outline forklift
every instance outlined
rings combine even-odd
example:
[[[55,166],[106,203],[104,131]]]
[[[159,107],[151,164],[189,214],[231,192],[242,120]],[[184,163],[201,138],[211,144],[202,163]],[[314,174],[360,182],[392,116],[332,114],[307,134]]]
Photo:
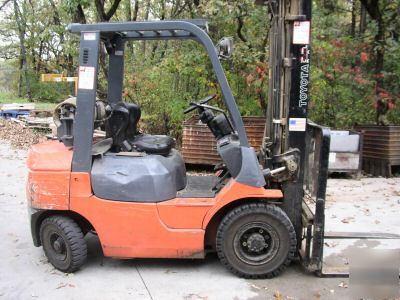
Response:
[[[33,242],[36,247],[42,246],[49,261],[55,268],[64,272],[74,272],[83,265],[87,256],[86,234],[90,232],[97,234],[105,256],[123,259],[138,258],[175,258],[202,259],[209,252],[216,252],[222,264],[235,275],[246,278],[270,278],[278,275],[294,260],[299,260],[309,271],[322,274],[325,196],[328,170],[330,136],[329,129],[316,125],[307,119],[309,95],[311,0],[280,1],[258,1],[262,5],[267,5],[271,24],[270,50],[269,98],[265,132],[261,149],[253,149],[249,144],[241,116],[223,70],[220,59],[229,57],[233,48],[231,39],[224,38],[215,46],[209,36],[207,20],[182,20],[80,24],[71,24],[68,28],[71,33],[80,35],[78,97],[61,103],[56,109],[57,139],[32,146],[26,162],[29,170],[26,188]],[[214,137],[222,163],[215,166],[215,175],[199,176],[187,174],[184,161],[171,137],[140,132],[138,126],[142,110],[137,104],[124,102],[122,98],[124,67],[124,46],[127,41],[191,40],[200,43],[206,50],[219,85],[226,111],[211,104],[215,95],[192,101],[183,113],[198,112],[200,121],[208,126]],[[108,91],[106,102],[96,98],[99,66],[99,54],[102,46],[108,54]],[[98,127],[105,131],[105,136],[100,137],[93,134]]]

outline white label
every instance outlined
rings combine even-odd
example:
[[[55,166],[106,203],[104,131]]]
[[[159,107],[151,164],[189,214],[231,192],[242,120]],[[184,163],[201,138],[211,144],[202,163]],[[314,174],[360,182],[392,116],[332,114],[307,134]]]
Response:
[[[311,43],[310,42],[310,21],[296,21],[294,22],[293,33],[293,44],[300,44],[302,45]]]
[[[88,32],[83,34],[83,39],[86,40],[96,40],[96,33],[92,32]]]
[[[290,118],[289,121],[289,131],[306,131],[306,118]]]
[[[330,153],[329,154],[329,161],[330,163],[334,163],[336,160],[336,153],[332,152]]]
[[[69,82],[74,82],[76,79],[76,77],[66,77],[66,81]]]
[[[79,74],[78,89],[83,89],[92,90],[94,87],[95,67],[86,67],[80,66],[79,69]]]

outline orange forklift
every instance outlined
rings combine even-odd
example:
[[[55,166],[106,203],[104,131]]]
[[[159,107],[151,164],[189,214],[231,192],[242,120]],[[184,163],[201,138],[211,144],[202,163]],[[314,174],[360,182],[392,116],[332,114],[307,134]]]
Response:
[[[232,40],[224,38],[215,47],[207,33],[207,22],[202,20],[156,21],[88,24],[71,24],[68,31],[80,35],[78,97],[64,102],[56,109],[57,139],[33,146],[29,153],[27,162],[29,173],[26,187],[34,246],[42,246],[51,265],[64,272],[74,272],[84,264],[87,254],[85,236],[89,231],[97,234],[105,256],[117,258],[204,258],[207,252],[216,251],[223,265],[236,275],[247,278],[268,278],[278,275],[296,258],[300,258],[310,270],[319,271],[321,267],[323,235],[323,216],[329,147],[329,132],[307,121],[309,58],[309,29],[311,14],[311,1],[305,0],[297,9],[299,13],[290,15],[285,21],[279,16],[290,11],[280,8],[276,1],[271,1],[269,8],[273,32],[289,30],[294,42],[289,39],[285,49],[277,34],[271,36],[270,100],[263,146],[256,152],[249,144],[241,117],[219,59],[231,56]],[[186,40],[198,41],[206,49],[218,82],[227,112],[210,104],[215,95],[190,103],[184,113],[197,112],[202,123],[206,124],[214,136],[222,163],[215,167],[215,175],[204,176],[187,175],[185,163],[170,136],[142,133],[137,128],[141,113],[139,105],[122,101],[124,65],[124,46],[127,41],[162,40]],[[107,101],[103,102],[96,98],[100,46],[105,48],[109,57]],[[315,187],[312,194],[316,197],[318,217],[310,217],[302,206],[305,185]],[[105,136],[100,138],[93,133],[96,128],[104,128]],[[305,162],[315,161],[313,168],[306,167]],[[284,72],[288,81],[281,81]],[[291,53],[290,59],[285,56],[285,52]]]

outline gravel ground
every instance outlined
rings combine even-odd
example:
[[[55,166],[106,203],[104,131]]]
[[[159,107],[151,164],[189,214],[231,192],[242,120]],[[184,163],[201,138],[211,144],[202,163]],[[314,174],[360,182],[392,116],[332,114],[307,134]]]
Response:
[[[27,170],[25,166],[26,150],[12,150],[10,145],[3,141],[0,145],[0,203],[2,207],[0,211],[0,282],[0,299],[182,299],[188,300],[233,299],[350,299],[347,279],[335,278],[319,278],[303,271],[298,263],[294,263],[278,278],[267,280],[246,280],[237,278],[226,271],[214,255],[200,261],[184,260],[164,260],[154,259],[120,260],[103,257],[96,236],[88,236],[89,250],[89,258],[87,264],[78,273],[66,275],[54,269],[47,261],[41,248],[35,248],[31,241],[25,197],[24,187]],[[371,230],[399,233],[400,218],[397,218],[400,205],[400,179],[367,178],[359,180],[334,179],[329,181],[328,187],[327,230],[366,230],[367,225]],[[349,246],[348,241],[344,244],[327,244],[328,260],[334,261],[333,257],[342,257],[345,249]],[[400,247],[393,244],[389,247]]]

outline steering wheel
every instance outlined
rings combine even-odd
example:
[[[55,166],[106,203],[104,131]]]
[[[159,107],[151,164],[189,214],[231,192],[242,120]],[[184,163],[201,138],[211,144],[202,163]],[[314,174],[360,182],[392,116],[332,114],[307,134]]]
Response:
[[[190,104],[191,106],[184,110],[184,114],[186,114],[198,108],[202,107],[202,105],[207,103],[212,100],[217,96],[216,94],[205,97],[197,102],[191,102]]]

